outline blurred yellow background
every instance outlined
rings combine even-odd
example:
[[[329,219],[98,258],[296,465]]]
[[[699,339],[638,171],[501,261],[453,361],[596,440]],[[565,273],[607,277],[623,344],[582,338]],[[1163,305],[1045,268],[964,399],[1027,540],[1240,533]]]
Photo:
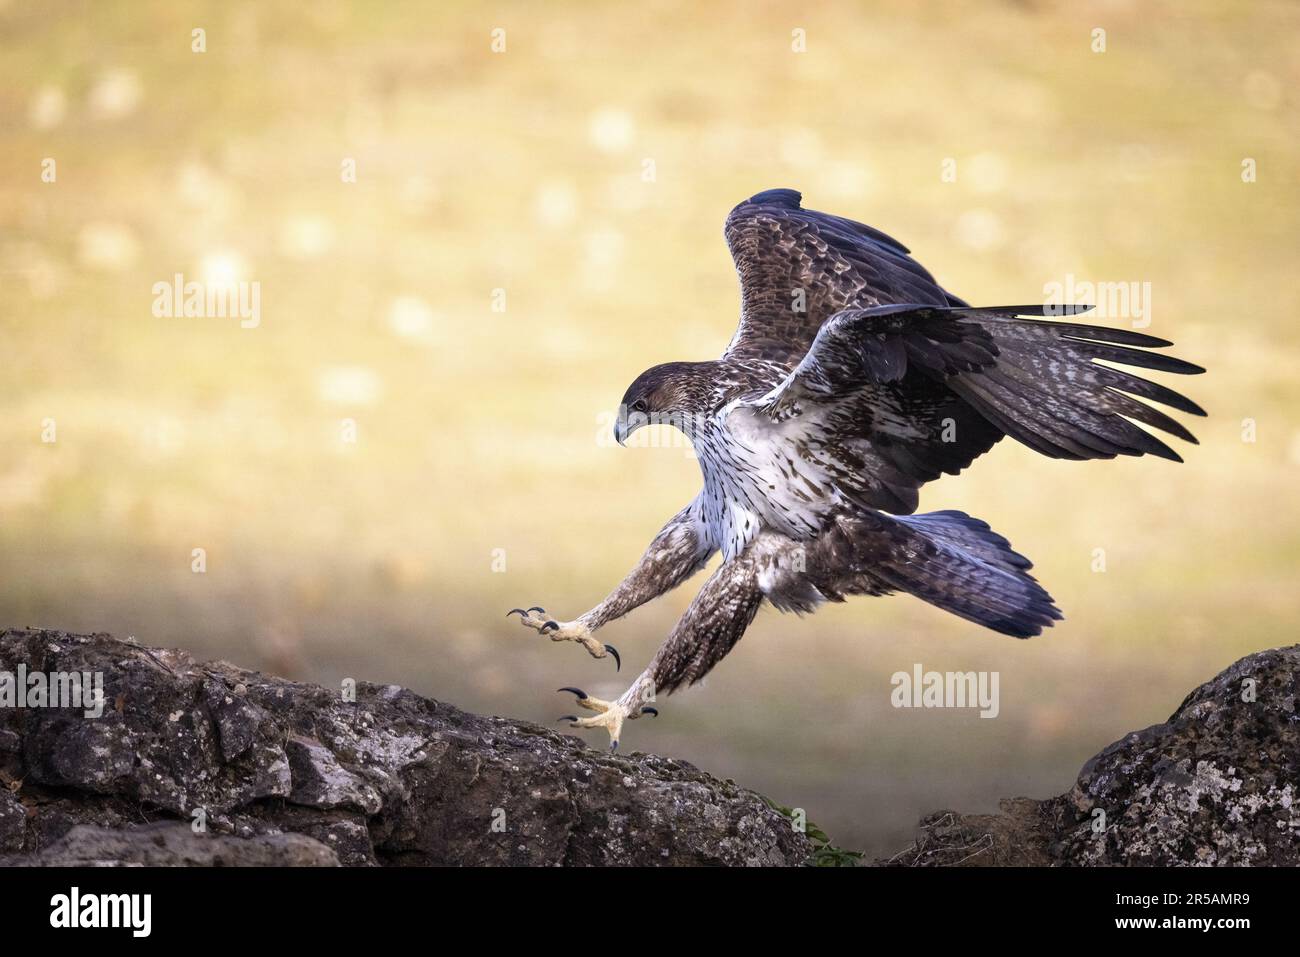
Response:
[[[625,746],[682,757],[806,811],[841,844],[883,854],[903,847],[918,815],[942,807],[990,810],[1001,795],[1060,793],[1087,757],[1124,733],[1165,719],[1189,690],[1243,654],[1296,640],[1298,345],[1295,299],[1300,7],[1288,2],[877,4],[683,3],[33,3],[0,1],[0,358],[0,624],[109,631],[335,686],[343,676],[401,684],[467,708],[549,722],[571,706],[552,689],[570,683],[609,698],[640,671],[703,577],[602,633],[623,652],[624,673],[504,619],[507,608],[536,603],[567,619],[598,601],[701,482],[687,450],[646,429],[631,450],[610,447],[607,416],[634,375],[661,360],[715,358],[733,333],[739,297],[720,225],[733,204],[766,187],[801,188],[806,205],[870,223],[906,242],[947,288],[976,303],[1032,302],[1065,277],[1150,284],[1151,331],[1211,373],[1174,383],[1210,410],[1183,465],[1154,460],[1051,462],[1005,440],[966,474],[927,487],[921,509],[962,508],[988,521],[1031,559],[1068,618],[1041,639],[1017,643],[903,597],[854,600],[802,620],[767,611],[704,685],[660,702],[662,717],[628,726]],[[891,709],[889,676],[917,662],[929,669],[1000,671],[1001,715]],[[153,284],[189,279],[259,283],[260,326],[244,330],[235,318],[156,318]],[[1243,159],[1256,160],[1257,182],[1242,182]],[[206,550],[206,573],[191,571],[194,548]]]

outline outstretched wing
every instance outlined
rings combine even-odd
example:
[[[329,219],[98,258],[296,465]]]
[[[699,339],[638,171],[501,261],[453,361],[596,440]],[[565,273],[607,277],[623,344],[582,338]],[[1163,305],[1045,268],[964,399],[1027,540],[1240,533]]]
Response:
[[[792,366],[804,355],[823,323],[843,308],[894,303],[964,305],[963,301],[945,292],[902,244],[867,225],[800,207],[801,194],[787,188],[761,192],[734,208],[726,220],[724,233],[740,279],[742,304],[740,325],[726,353],[727,357],[767,359]]]
[[[916,509],[918,487],[945,472],[956,473],[1005,434],[1052,458],[1083,459],[1150,454],[1182,461],[1164,442],[1132,423],[1131,419],[1195,443],[1195,437],[1178,422],[1137,398],[1155,401],[1191,414],[1206,414],[1193,401],[1165,387],[1132,374],[1097,364],[1098,360],[1180,374],[1199,373],[1203,368],[1147,349],[1169,346],[1169,342],[1132,331],[1019,317],[1050,314],[1042,305],[984,308],[894,305],[840,312],[821,327],[807,353],[781,384],[757,403],[775,423],[782,423],[801,455],[827,463],[838,484],[873,507],[904,514]],[[1072,315],[1092,307],[1067,307],[1051,311]]]

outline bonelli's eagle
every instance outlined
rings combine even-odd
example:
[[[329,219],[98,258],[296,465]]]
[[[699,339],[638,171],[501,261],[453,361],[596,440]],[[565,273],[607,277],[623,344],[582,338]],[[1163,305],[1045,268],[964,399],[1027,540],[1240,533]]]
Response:
[[[666,363],[642,372],[625,392],[614,432],[619,442],[646,423],[673,423],[692,440],[703,475],[703,491],[664,526],[630,574],[600,604],[570,622],[553,621],[542,608],[515,609],[524,624],[555,640],[577,641],[597,658],[618,653],[593,637],[598,629],[688,579],[719,549],[724,558],[647,667],[621,697],[607,702],[568,687],[593,717],[566,717],[574,727],[604,727],[616,748],[624,721],[656,712],[653,698],[699,680],[735,646],[765,600],[782,610],[808,611],[846,596],[904,592],[1005,635],[1029,638],[1063,616],[1029,572],[1031,564],[985,523],[956,510],[915,514],[920,485],[960,471],[1006,435],[1053,458],[1091,459],[1150,454],[1181,462],[1177,454],[1139,423],[1195,443],[1189,430],[1142,399],[1201,416],[1198,405],[1168,388],[1095,360],[1186,375],[1202,368],[1151,350],[1171,343],[1132,331],[1043,318],[1072,316],[1090,307],[973,307],[943,289],[900,243],[867,225],[801,207],[800,193],[779,188],[760,193],[731,210],[724,231],[741,283],[741,320],[732,341],[718,361]]]

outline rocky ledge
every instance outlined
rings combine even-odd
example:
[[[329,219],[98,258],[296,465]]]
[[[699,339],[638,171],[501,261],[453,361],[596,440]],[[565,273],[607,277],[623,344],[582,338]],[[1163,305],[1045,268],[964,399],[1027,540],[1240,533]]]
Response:
[[[28,707],[0,706],[0,864],[689,865],[798,865],[813,858],[816,843],[760,796],[681,762],[646,754],[616,755],[592,749],[575,737],[520,721],[473,715],[398,687],[356,683],[355,689],[326,690],[245,670],[223,662],[198,663],[181,651],[148,648],[103,634],[77,635],[45,630],[0,631],[0,676],[24,674]],[[31,675],[83,676],[87,694],[102,680],[101,715],[80,698],[70,707],[33,706]]]
[[[857,855],[837,850],[814,828],[798,831],[789,816],[760,796],[679,761],[646,754],[616,755],[592,749],[575,737],[524,722],[470,714],[395,686],[366,685],[330,690],[251,672],[223,662],[198,663],[181,651],[148,648],[112,637],[27,629],[0,632],[0,865],[87,864],[306,865],[788,865],[856,862]],[[1190,694],[1167,722],[1127,735],[1087,762],[1072,790],[1055,798],[1005,800],[998,815],[939,812],[925,817],[913,845],[879,864],[897,866],[1008,865],[1300,865],[1300,649],[1299,645],[1247,656]],[[49,698],[75,675],[84,687],[76,703]],[[49,677],[45,700],[35,700],[31,675]],[[19,683],[27,700],[12,700]]]
[[[1128,734],[1087,761],[1071,791],[1044,801],[1022,798],[1003,801],[1000,815],[967,815],[945,810],[925,817],[915,844],[882,863],[899,866],[1018,865],[1149,866],[1153,865],[1300,866],[1300,645],[1248,655],[1191,693],[1165,723]]]

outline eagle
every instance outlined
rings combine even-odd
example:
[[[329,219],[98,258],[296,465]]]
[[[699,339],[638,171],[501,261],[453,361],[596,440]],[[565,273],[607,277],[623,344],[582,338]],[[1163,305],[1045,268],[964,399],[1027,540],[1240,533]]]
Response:
[[[852,595],[908,594],[998,633],[1028,639],[1063,617],[1051,597],[1029,572],[1032,564],[984,522],[954,509],[917,514],[919,487],[945,474],[957,474],[1006,435],[1048,457],[1079,460],[1150,455],[1181,462],[1178,454],[1141,424],[1196,444],[1193,434],[1151,402],[1193,415],[1206,415],[1196,403],[1169,388],[1109,364],[1191,375],[1204,369],[1155,350],[1172,343],[1142,333],[1068,321],[1091,306],[1036,305],[975,307],[943,289],[899,241],[868,225],[802,207],[799,191],[773,188],[753,196],[730,211],[723,230],[740,282],[740,324],[720,360],[658,364],[637,376],[621,400],[613,433],[619,445],[645,424],[674,425],[690,439],[702,472],[703,490],[662,527],[632,571],[601,603],[571,621],[556,621],[540,606],[511,609],[525,625],[555,641],[577,641],[595,658],[610,656],[622,667],[617,650],[595,638],[597,630],[687,580],[720,551],[723,558],[645,669],[622,695],[609,702],[566,687],[591,717],[563,716],[572,728],[605,728],[616,750],[625,721],[657,713],[655,699],[701,680],[738,642],[765,601],[781,611],[804,613]]]

